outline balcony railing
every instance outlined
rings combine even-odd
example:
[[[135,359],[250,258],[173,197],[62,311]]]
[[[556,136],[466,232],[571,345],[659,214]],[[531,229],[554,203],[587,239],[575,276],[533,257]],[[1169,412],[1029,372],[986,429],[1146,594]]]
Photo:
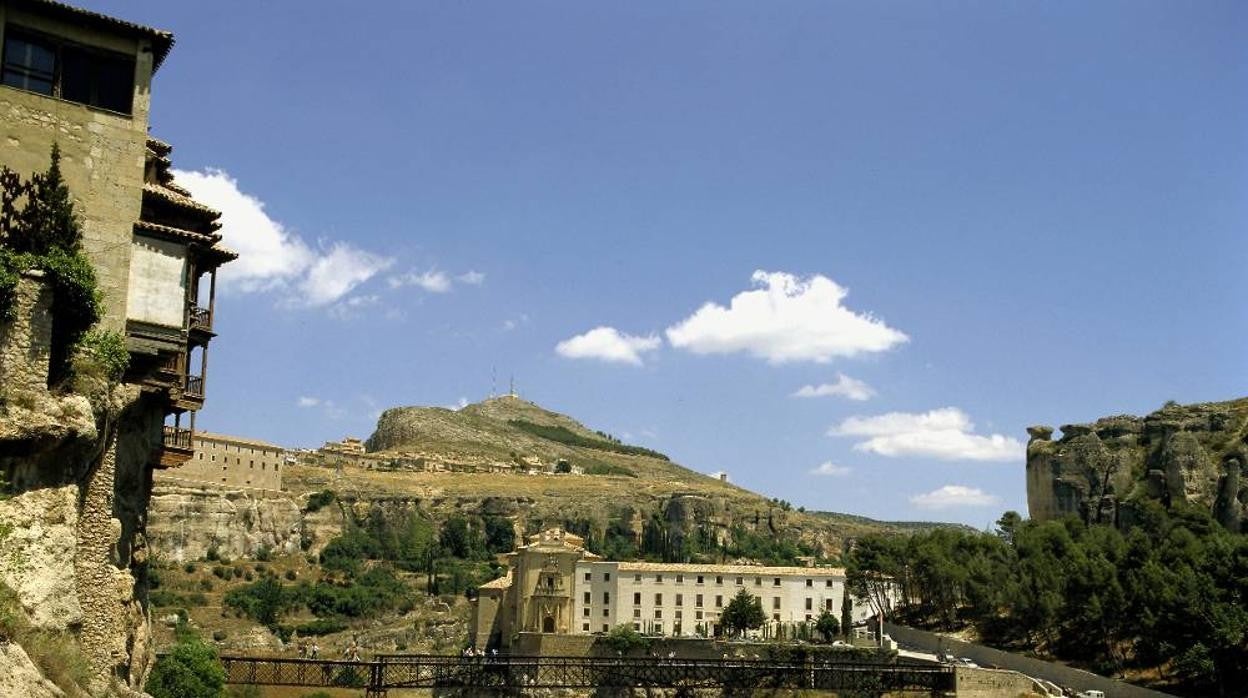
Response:
[[[211,331],[212,325],[212,315],[209,309],[200,307],[192,304],[189,311],[190,329],[199,329],[207,331]]]
[[[182,353],[172,353],[164,355],[159,366],[159,372],[167,374],[178,375],[183,372],[184,357]]]
[[[190,397],[204,398],[204,382],[202,376],[187,375],[185,385],[185,394]]]
[[[173,426],[163,426],[162,445],[166,448],[188,451],[192,450],[192,430]]]

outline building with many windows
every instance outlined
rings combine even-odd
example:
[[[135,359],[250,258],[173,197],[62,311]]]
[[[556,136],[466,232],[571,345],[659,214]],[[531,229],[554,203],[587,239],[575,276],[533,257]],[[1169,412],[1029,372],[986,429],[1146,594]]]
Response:
[[[586,550],[582,538],[555,528],[531,537],[525,546],[506,556],[509,573],[480,587],[471,625],[472,641],[477,646],[509,646],[518,633],[590,634],[607,632],[624,623],[643,633],[673,637],[711,637],[721,635],[720,613],[742,588],[760,599],[769,621],[763,633],[795,636],[800,628],[808,630],[825,609],[839,617],[845,594],[845,569],[822,567],[786,567],[607,561]],[[867,603],[853,599],[853,617],[856,623],[872,615]]]
[[[280,492],[282,488],[282,471],[287,461],[287,451],[280,446],[265,441],[200,431],[196,431],[193,441],[193,457],[179,468],[157,472],[155,482],[199,486],[212,486],[255,490],[268,494]]]

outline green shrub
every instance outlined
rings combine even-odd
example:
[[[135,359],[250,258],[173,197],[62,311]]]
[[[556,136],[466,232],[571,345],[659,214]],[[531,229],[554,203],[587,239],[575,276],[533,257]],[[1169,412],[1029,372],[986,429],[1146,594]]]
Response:
[[[113,382],[120,380],[129,364],[129,353],[126,347],[124,337],[118,332],[99,330],[92,330],[85,333],[78,345],[81,357],[85,360],[75,365],[75,372],[89,370],[87,366],[98,367],[98,369],[108,381]]]
[[[612,475],[636,478],[636,473],[626,467],[605,463],[593,463],[585,467],[584,474],[591,475]]]
[[[292,629],[301,636],[320,636],[340,632],[348,628],[347,624],[341,621],[330,619],[317,619],[310,622],[294,626]]]
[[[657,451],[643,447],[626,445],[603,438],[592,438],[579,435],[564,427],[542,425],[522,420],[509,420],[508,424],[540,438],[572,446],[630,455],[645,456],[662,460],[669,460],[668,456]]]
[[[197,567],[194,562],[187,562],[183,567],[185,573],[190,574],[194,573]]]
[[[327,489],[310,496],[304,509],[305,513],[310,513],[315,512],[336,500],[336,495],[333,491]]]
[[[296,570],[290,569],[285,572],[285,578],[289,581],[294,581],[297,579],[297,575]]]
[[[215,650],[209,645],[196,637],[182,637],[170,653],[158,661],[152,671],[145,686],[145,691],[155,698],[220,698],[225,686],[225,674]]]

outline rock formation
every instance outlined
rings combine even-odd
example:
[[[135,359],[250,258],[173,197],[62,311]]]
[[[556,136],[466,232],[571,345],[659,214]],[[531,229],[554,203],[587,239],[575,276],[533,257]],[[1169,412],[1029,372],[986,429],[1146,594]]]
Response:
[[[1040,425],[1027,429],[1031,437],[1027,450],[1027,488],[1030,516],[1040,521],[1073,514],[1086,521],[1130,525],[1138,502],[1148,498],[1169,506],[1181,503],[1204,508],[1230,530],[1241,531],[1248,494],[1244,470],[1248,465],[1248,398],[1231,401],[1183,406],[1171,403],[1144,417],[1123,415],[1103,418],[1093,423],[1062,425],[1060,439],[1052,440],[1053,428]]]

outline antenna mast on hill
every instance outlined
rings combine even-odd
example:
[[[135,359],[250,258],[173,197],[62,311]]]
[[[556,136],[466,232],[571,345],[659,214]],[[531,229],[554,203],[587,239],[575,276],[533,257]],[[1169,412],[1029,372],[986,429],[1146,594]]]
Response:
[[[492,366],[491,369],[491,385],[490,398],[493,399],[496,395],[496,367]]]
[[[517,397],[515,389],[514,373],[510,377],[509,396],[513,398]]]

